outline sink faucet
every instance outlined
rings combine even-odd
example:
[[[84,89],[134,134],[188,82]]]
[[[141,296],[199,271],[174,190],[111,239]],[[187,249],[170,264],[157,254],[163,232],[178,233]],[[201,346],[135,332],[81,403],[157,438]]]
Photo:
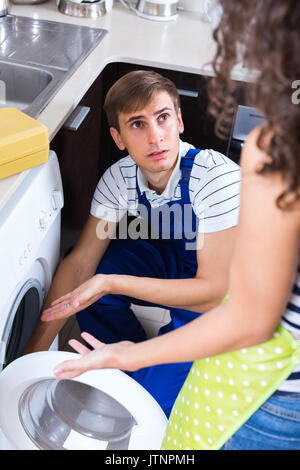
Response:
[[[0,17],[6,16],[8,13],[8,5],[7,0],[0,0]]]

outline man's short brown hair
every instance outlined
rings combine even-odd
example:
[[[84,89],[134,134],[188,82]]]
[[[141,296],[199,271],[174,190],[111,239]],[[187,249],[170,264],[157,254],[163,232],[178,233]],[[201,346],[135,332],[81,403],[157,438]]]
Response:
[[[157,92],[166,91],[173,100],[175,111],[178,112],[180,105],[180,101],[178,92],[173,82],[157,73],[152,71],[147,71],[139,70],[128,73],[119,79],[108,91],[104,104],[104,109],[106,113],[108,121],[110,127],[113,127],[119,131],[119,114],[123,112],[125,113],[132,112],[142,109],[147,105]]]

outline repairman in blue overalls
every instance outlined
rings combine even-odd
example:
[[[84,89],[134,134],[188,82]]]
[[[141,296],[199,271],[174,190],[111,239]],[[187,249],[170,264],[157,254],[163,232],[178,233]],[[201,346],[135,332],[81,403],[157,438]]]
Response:
[[[159,330],[160,335],[184,325],[222,302],[227,291],[229,266],[232,254],[239,211],[240,167],[222,154],[210,149],[196,149],[179,138],[184,129],[177,89],[171,81],[154,72],[133,71],[120,78],[109,90],[104,106],[109,122],[111,135],[118,148],[127,151],[129,155],[112,165],[101,178],[94,193],[89,219],[74,249],[61,263],[46,302],[42,318],[33,338],[35,350],[47,347],[66,319],[76,313],[81,330],[89,333],[104,343],[116,343],[122,341],[139,342],[146,339],[145,331],[131,309],[132,304],[169,308],[171,321]],[[157,401],[168,416],[192,364],[185,362],[146,367],[132,373],[132,377],[145,387]],[[137,217],[128,224],[123,222],[128,213]],[[120,233],[115,237],[116,226]]]

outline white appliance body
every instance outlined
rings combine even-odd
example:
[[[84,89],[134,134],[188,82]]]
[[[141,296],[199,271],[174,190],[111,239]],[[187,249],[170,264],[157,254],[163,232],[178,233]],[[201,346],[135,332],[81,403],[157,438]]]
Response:
[[[0,215],[0,284],[1,288],[0,303],[0,376],[6,365],[20,355],[34,329],[39,317],[44,298],[48,291],[59,259],[60,250],[61,209],[63,205],[63,193],[61,177],[57,158],[54,152],[50,151],[49,158],[47,162],[13,177],[15,189],[12,191],[8,183],[5,187],[6,180],[1,181],[4,189],[1,194]],[[14,447],[4,436],[0,425],[0,449],[13,449]],[[57,348],[57,340],[52,347]]]
[[[63,204],[63,193],[61,177],[57,158],[54,152],[50,151],[48,162],[27,171],[22,182],[0,210],[0,284],[1,288],[0,305],[0,372],[10,362],[20,355],[27,341],[31,335],[38,319],[44,298],[50,286],[53,274],[59,260],[60,248],[60,233],[61,211]]]
[[[111,399],[116,400],[130,414],[133,423],[132,427],[125,437],[126,446],[120,449],[151,450],[160,449],[167,425],[167,418],[155,400],[145,389],[126,374],[116,369],[91,370],[70,381],[56,381],[53,374],[54,367],[63,361],[78,358],[79,354],[59,351],[46,351],[23,356],[8,365],[0,375],[0,426],[4,433],[9,446],[14,449],[21,450],[55,449],[55,444],[59,435],[63,429],[63,449],[70,450],[98,450],[119,449],[115,438],[107,442],[91,437],[95,429],[94,425],[104,423],[105,430],[109,433],[114,425],[109,412],[110,408],[105,408],[101,400],[95,411],[95,421],[89,416],[90,405],[96,402],[94,394],[90,399],[90,392],[103,393]],[[34,403],[30,401],[34,395],[33,388],[44,382],[52,382],[54,386],[63,386],[67,382],[71,383],[71,387],[86,384],[89,388],[86,401],[81,401],[81,405],[74,399],[75,406],[78,410],[79,419],[88,416],[86,422],[90,427],[90,432],[85,432],[79,424],[78,429],[69,428],[68,403],[72,402],[72,392],[65,397],[66,402],[58,425],[55,424],[59,414],[59,403],[56,403],[44,413],[44,405],[50,395],[48,391]],[[33,430],[32,435],[22,420],[24,409],[24,394],[28,399],[30,412],[29,418],[33,417],[31,424],[40,429],[45,428],[44,438],[47,439],[51,433],[51,423],[55,423],[53,427],[52,440],[53,447],[39,446],[41,434]],[[64,422],[61,417],[65,418]]]

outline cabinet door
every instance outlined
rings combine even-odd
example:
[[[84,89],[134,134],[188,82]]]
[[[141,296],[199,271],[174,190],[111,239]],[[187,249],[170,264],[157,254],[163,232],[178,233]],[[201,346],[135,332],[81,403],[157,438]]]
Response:
[[[56,151],[59,161],[63,184],[65,203],[62,213],[63,221],[73,228],[78,229],[82,228],[89,214],[90,206],[94,191],[101,174],[100,144],[101,140],[100,132],[101,128],[103,95],[102,90],[102,76],[100,75],[78,105],[91,108],[80,126],[76,131],[63,127],[51,142],[51,148]]]

